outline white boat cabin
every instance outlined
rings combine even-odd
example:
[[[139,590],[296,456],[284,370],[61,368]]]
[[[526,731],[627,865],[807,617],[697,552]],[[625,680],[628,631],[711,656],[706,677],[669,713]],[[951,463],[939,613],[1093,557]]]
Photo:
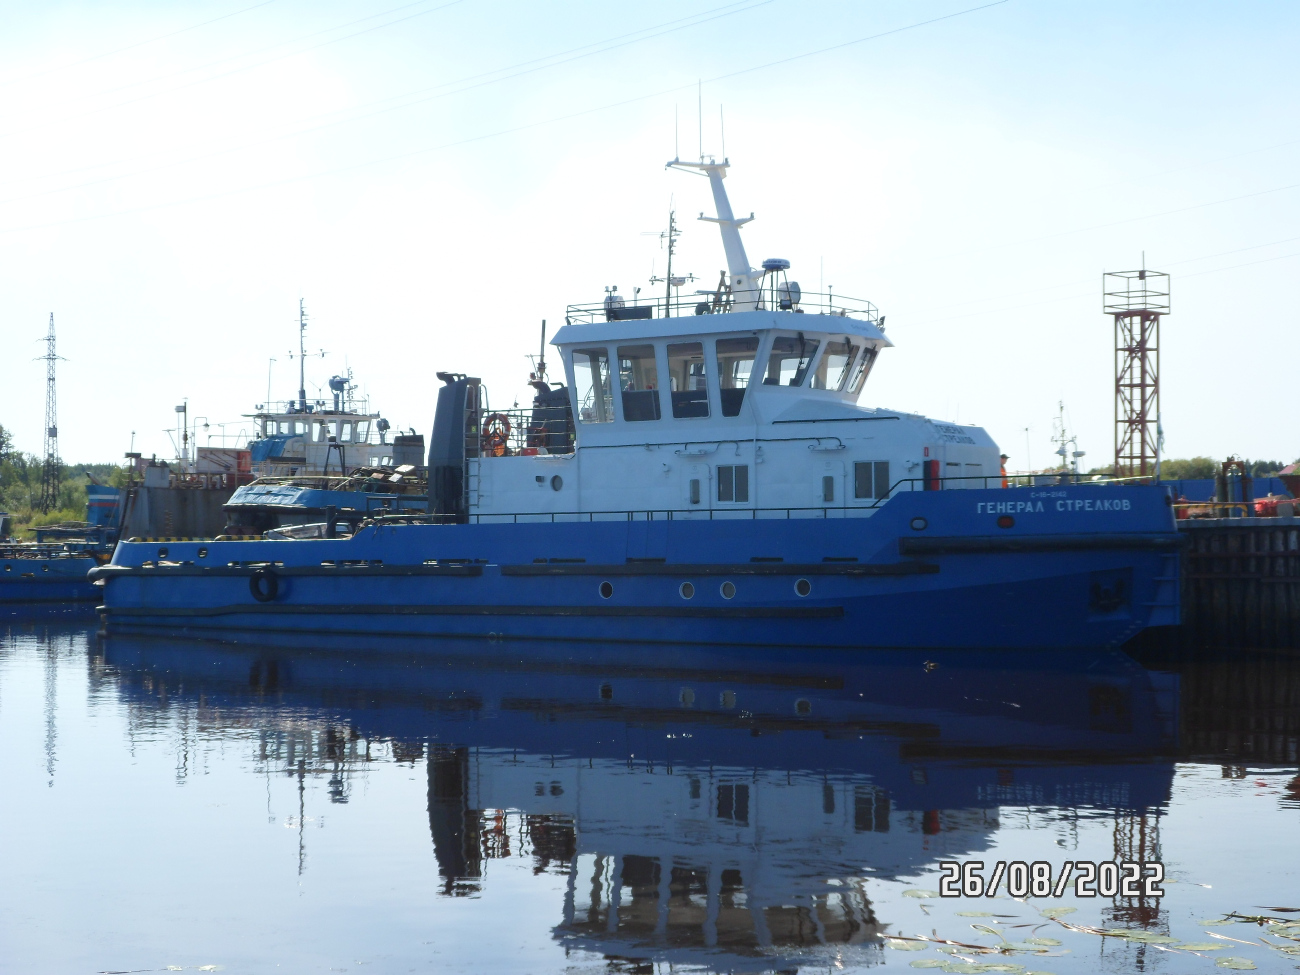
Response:
[[[381,442],[383,437],[376,438],[381,420],[379,414],[324,410],[306,412],[292,410],[254,414],[252,418],[257,425],[257,434],[249,443],[253,470],[260,475],[285,475],[318,474],[328,471],[339,474],[360,466],[391,466],[393,462],[393,444]]]
[[[998,445],[979,427],[936,422],[918,415],[858,405],[879,354],[891,345],[874,305],[837,296],[806,295],[787,275],[789,262],[769,259],[760,270],[749,267],[733,216],[722,185],[727,163],[669,164],[709,176],[719,216],[707,219],[720,225],[730,270],[716,289],[684,301],[668,295],[652,303],[630,307],[615,293],[597,306],[573,307],[552,342],[564,362],[564,390],[533,383],[541,392],[530,419],[479,409],[477,388],[467,394],[463,479],[457,488],[431,489],[431,500],[451,514],[450,496],[459,489],[458,518],[475,522],[644,517],[867,517],[897,491],[996,487],[1001,484]],[[458,478],[452,465],[437,476],[439,460],[429,457],[435,476]],[[528,438],[511,440],[512,425],[528,427]],[[440,373],[449,384],[477,382]]]

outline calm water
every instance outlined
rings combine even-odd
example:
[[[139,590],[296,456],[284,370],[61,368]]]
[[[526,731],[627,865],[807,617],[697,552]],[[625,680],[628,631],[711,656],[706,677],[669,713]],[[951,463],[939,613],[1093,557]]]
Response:
[[[1036,972],[1218,972],[1222,963],[1274,973],[1300,968],[1300,929],[1220,920],[1228,912],[1299,920],[1300,884],[1300,657],[1137,661],[1120,654],[820,654],[793,660],[780,653],[443,642],[293,648],[96,637],[92,619],[56,615],[0,621],[0,736],[4,749],[0,818],[0,970],[43,974],[216,969],[225,972],[841,972],[867,969]],[[940,860],[1001,861],[1162,861],[1168,881],[1164,898],[1137,896],[940,899]],[[996,956],[889,936],[1015,946]],[[1145,931],[1148,941],[1094,934],[1097,928]]]

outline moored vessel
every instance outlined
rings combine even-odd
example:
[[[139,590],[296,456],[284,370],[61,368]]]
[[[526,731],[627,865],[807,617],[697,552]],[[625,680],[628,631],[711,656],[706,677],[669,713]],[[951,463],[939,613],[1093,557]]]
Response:
[[[669,163],[708,178],[728,267],[714,290],[675,298],[671,274],[663,299],[632,305],[611,290],[600,304],[571,306],[553,342],[564,365],[562,384],[536,376],[533,410],[492,412],[477,378],[439,372],[442,381],[428,459],[429,517],[369,518],[348,538],[122,545],[112,564],[92,573],[104,586],[108,628],[165,628],[187,632],[312,631],[854,647],[1096,647],[1117,645],[1148,626],[1178,623],[1178,538],[1167,493],[1160,486],[1093,483],[1004,488],[997,445],[983,429],[857,403],[887,339],[883,318],[871,302],[804,293],[781,258],[750,267],[735,218],[723,183],[728,162]]]

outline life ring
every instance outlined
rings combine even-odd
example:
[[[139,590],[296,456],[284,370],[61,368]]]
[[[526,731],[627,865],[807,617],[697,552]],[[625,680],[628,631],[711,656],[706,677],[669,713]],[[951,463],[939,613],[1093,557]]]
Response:
[[[512,427],[509,419],[504,413],[493,413],[488,416],[484,424],[482,439],[482,445],[485,452],[492,455],[501,456],[505,454]]]
[[[249,586],[250,592],[254,599],[264,603],[272,601],[278,596],[279,586],[278,575],[269,568],[257,568],[251,575],[249,579]]]

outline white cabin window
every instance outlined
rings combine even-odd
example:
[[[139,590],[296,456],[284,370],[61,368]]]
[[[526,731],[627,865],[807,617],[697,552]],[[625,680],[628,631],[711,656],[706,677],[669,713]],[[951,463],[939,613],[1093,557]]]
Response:
[[[669,344],[667,348],[672,413],[675,418],[689,418],[706,417],[710,416],[704,354],[702,342]]]
[[[774,338],[772,347],[769,353],[767,371],[764,381],[764,385],[798,386],[802,385],[812,360],[816,353],[820,343],[819,339],[807,339],[801,334],[796,336],[778,336]]]
[[[622,401],[623,419],[629,421],[656,420],[661,418],[659,398],[656,356],[654,346],[650,345],[618,346],[619,379]]]
[[[729,466],[718,466],[717,471],[718,492],[717,496],[718,502],[749,503],[749,470],[748,465],[731,465]]]
[[[313,439],[319,443],[323,443],[328,440],[329,432],[329,423],[322,421],[315,424],[315,431]]]
[[[347,422],[343,422],[339,424],[339,438],[340,442],[352,442],[354,431],[354,424]]]
[[[890,493],[890,466],[888,461],[868,461],[854,463],[854,498],[859,499],[873,499],[880,500],[888,498]]]
[[[841,341],[829,341],[813,374],[810,384],[811,388],[818,389],[843,390],[850,376],[853,365],[861,347],[847,340]]]
[[[357,424],[356,442],[367,442],[369,435],[369,421],[365,421]]]
[[[852,370],[852,377],[849,382],[848,388],[855,396],[861,391],[879,351],[879,347],[868,346],[858,358],[856,365]]]
[[[608,350],[604,348],[575,349],[573,356],[574,380],[577,416],[581,422],[590,424],[611,422],[614,417]]]
[[[750,383],[759,342],[756,336],[717,339],[715,346],[721,401],[721,410],[724,417],[739,415],[747,387]]]

